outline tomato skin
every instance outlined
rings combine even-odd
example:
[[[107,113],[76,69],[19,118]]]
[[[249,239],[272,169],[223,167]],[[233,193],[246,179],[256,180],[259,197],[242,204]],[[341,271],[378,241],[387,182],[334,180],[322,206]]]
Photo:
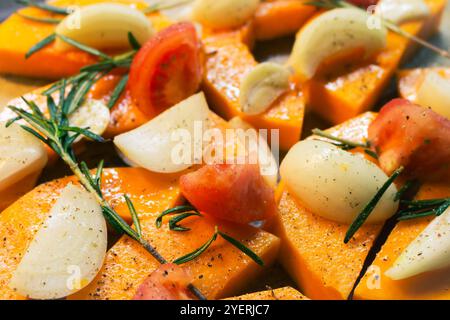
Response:
[[[131,65],[128,85],[133,101],[142,112],[152,118],[170,107],[194,94],[199,89],[204,69],[204,58],[201,43],[197,36],[196,30],[193,24],[185,22],[172,25],[158,33],[146,43],[142,47],[135,56]]]
[[[176,264],[169,263],[160,265],[156,270],[152,272],[138,288],[133,300],[192,300],[188,287],[189,283],[190,283],[188,274],[185,270]]]
[[[375,5],[380,1],[378,0],[347,0],[348,2],[360,7],[367,8],[370,6]]]
[[[258,221],[269,220],[276,211],[276,207],[273,189],[266,183],[260,173],[258,165],[242,164],[217,164],[213,165],[206,165],[194,172],[183,175],[180,179],[180,184],[181,192],[188,201],[201,212],[220,219],[242,224],[247,224],[254,221]]]
[[[404,99],[394,99],[382,108],[379,114],[369,127],[369,140],[379,154],[380,167],[389,175],[400,166],[405,166],[405,175],[423,180],[441,179],[447,175],[450,170],[450,120],[436,113],[430,109],[422,107]]]

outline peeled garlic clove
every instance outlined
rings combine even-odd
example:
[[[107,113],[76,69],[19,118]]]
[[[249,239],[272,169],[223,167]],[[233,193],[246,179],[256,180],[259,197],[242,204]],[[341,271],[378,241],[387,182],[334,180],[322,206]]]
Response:
[[[141,45],[153,36],[154,30],[148,18],[140,11],[130,6],[117,3],[99,3],[82,7],[66,17],[57,27],[55,31],[56,33],[70,38],[88,46],[99,49],[120,49],[129,48],[130,44],[128,38],[128,33],[131,32]],[[57,37],[55,46],[61,50],[65,50],[72,47]]]
[[[289,89],[289,82],[290,72],[286,67],[272,62],[265,62],[258,65],[249,72],[243,79],[240,85],[240,93],[239,100],[241,109],[244,113],[252,115],[259,114],[267,110],[273,103],[280,96]]]
[[[244,24],[252,18],[258,7],[260,0],[220,0],[216,1],[206,0],[195,0],[192,14],[193,20],[198,22],[205,26],[216,29],[225,29],[238,27]]]
[[[69,117],[69,124],[76,127],[83,128],[89,128],[89,131],[101,136],[106,130],[109,124],[110,120],[110,110],[102,101],[93,99],[89,99],[84,103],[73,113]],[[82,135],[75,140],[76,143],[82,139]]]
[[[304,140],[293,146],[282,161],[280,168],[281,177],[292,194],[313,213],[336,222],[351,224],[359,214],[388,179],[385,173],[373,163],[360,156],[352,154],[326,142],[311,140]],[[398,210],[398,202],[394,200],[397,192],[395,185],[391,185],[384,194],[368,218],[367,223],[379,223],[391,217]]]
[[[4,190],[15,183],[19,181],[23,178],[33,173],[38,172],[44,168],[48,159],[47,153],[42,142],[31,134],[27,132],[17,124],[13,124],[7,128],[4,123],[0,123],[0,190]]]
[[[194,164],[196,156],[196,150],[199,150],[199,160],[201,161],[202,149],[198,147],[201,142],[202,136],[195,133],[196,125],[204,128],[208,120],[209,110],[203,92],[190,97],[167,110],[140,127],[128,132],[115,137],[114,144],[130,162],[151,171],[165,173],[170,173],[182,171],[188,168]]]
[[[37,232],[12,277],[9,286],[20,294],[33,299],[55,299],[67,296],[79,290],[91,282],[101,268],[107,250],[107,232],[106,223],[100,206],[92,195],[80,187],[69,184],[62,191],[60,196],[51,209],[49,217]]]
[[[434,111],[450,119],[450,79],[445,78],[441,76],[438,72],[431,70],[426,73],[425,77],[417,92],[417,103],[425,107],[430,107]]]
[[[261,175],[270,187],[276,188],[278,181],[278,162],[275,158],[267,142],[267,139],[259,134],[256,129],[239,117],[234,117],[228,122],[232,129],[242,129],[242,134],[236,133],[237,137],[239,138],[244,146],[251,145],[256,146],[257,157],[257,161],[259,165]],[[248,150],[246,151],[252,152],[252,150]]]
[[[412,20],[424,18],[430,15],[430,10],[426,3],[422,0],[381,0],[377,5],[375,10],[375,14],[388,21],[398,24]]]
[[[332,57],[341,52],[348,52],[354,49],[364,48],[366,58],[385,47],[386,43],[387,31],[385,27],[381,24],[375,28],[369,28],[368,23],[370,16],[362,10],[353,8],[341,8],[327,11],[311,21],[297,34],[293,50],[289,59],[289,63],[302,78],[309,79],[313,77],[321,63],[328,58]]]
[[[401,254],[390,269],[385,272],[386,276],[394,280],[400,280],[414,276],[423,273],[445,268],[450,266],[450,207],[444,213],[434,219],[425,229]]]

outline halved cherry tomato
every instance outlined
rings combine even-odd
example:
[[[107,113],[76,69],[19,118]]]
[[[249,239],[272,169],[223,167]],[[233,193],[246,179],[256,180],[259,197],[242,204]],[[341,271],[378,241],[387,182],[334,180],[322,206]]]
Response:
[[[155,271],[150,274],[148,278],[139,286],[133,300],[192,300],[188,287],[190,281],[187,272],[181,267],[175,264],[170,263],[160,265]]]
[[[430,109],[414,104],[404,99],[394,99],[382,108],[379,114],[369,127],[369,140],[379,154],[380,165],[385,172],[390,174],[400,166],[405,166],[405,172],[408,176],[425,180],[434,178],[442,179],[450,172],[450,120],[436,113]]]
[[[256,221],[268,220],[276,211],[276,207],[273,189],[266,183],[260,173],[258,165],[248,164],[217,164],[215,165],[206,165],[194,172],[183,175],[180,179],[180,184],[181,192],[188,201],[201,212],[217,218],[237,223],[246,224]]]
[[[193,24],[185,22],[170,26],[158,33],[145,44],[136,55],[131,66],[128,85],[133,100],[141,111],[150,117],[154,117],[166,109],[194,94],[198,89],[202,79],[203,69],[203,55],[200,42]]]

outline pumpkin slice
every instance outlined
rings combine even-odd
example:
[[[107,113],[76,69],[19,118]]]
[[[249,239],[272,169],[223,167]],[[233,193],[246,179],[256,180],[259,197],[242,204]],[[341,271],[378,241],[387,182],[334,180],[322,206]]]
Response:
[[[13,14],[0,25],[0,73],[11,74],[49,79],[57,79],[75,74],[83,66],[94,63],[96,61],[95,57],[75,49],[67,51],[62,51],[57,49],[55,43],[51,44],[28,59],[25,59],[25,55],[31,47],[51,34],[55,32],[56,25],[54,24],[32,21],[15,14]],[[112,2],[133,5],[139,8],[143,8],[149,5],[142,0],[79,0],[75,1],[67,0],[57,0],[52,2],[53,5],[64,7],[73,6],[74,3],[81,6],[104,2]],[[147,15],[156,31],[160,30],[170,24],[169,19],[157,13]],[[44,18],[62,18],[51,13],[35,8],[26,8],[19,11],[23,14],[35,17]]]
[[[390,31],[388,35],[386,48],[369,63],[340,63],[338,67],[323,72],[304,84],[304,90],[306,103],[316,113],[325,119],[335,124],[345,121],[372,108],[388,84],[390,79],[401,62],[406,60],[416,48],[415,44],[409,40]],[[428,37],[437,30],[446,0],[425,0],[431,11],[430,16],[424,19],[405,23],[401,25],[402,29],[412,34],[424,38]],[[358,52],[352,52],[344,61],[350,61],[352,53],[358,55]]]
[[[204,81],[203,88],[212,108],[221,116],[228,120],[236,116],[240,117],[257,129],[279,129],[279,136],[280,148],[284,150],[288,149],[300,139],[304,113],[304,103],[301,91],[297,89],[295,83],[291,82],[291,88],[274,102],[268,110],[258,115],[248,115],[242,112],[239,103],[239,90],[242,80],[257,64],[249,49],[233,34],[222,34],[213,36],[204,39],[205,49],[208,56],[206,66],[207,70]]]
[[[390,269],[396,260],[408,245],[423,231],[433,218],[430,217],[405,221],[400,221],[390,234],[387,240],[355,290],[354,299],[379,299],[408,300],[417,299],[422,300],[426,299],[435,300],[439,299],[446,300],[450,300],[450,269],[448,268],[425,273],[401,280],[393,280],[384,273]],[[428,183],[423,185],[417,196],[417,199],[428,199],[445,198],[450,196],[450,183],[445,182],[439,183]]]
[[[253,20],[255,32],[255,36],[257,40],[267,40],[289,35],[293,34],[299,30],[316,11],[315,6],[308,5],[297,0],[277,0],[273,1],[265,1],[260,4],[256,12]]]
[[[0,299],[24,299],[7,286],[12,275],[40,226],[47,218],[53,205],[58,198],[60,193],[69,182],[76,182],[76,178],[71,176],[40,185],[21,198],[0,214],[0,237],[2,241],[0,247],[0,261],[2,261],[2,268],[0,268]],[[122,194],[128,194],[138,209],[144,208],[158,212],[166,209],[178,203],[180,195],[177,187],[178,175],[165,175],[151,173],[143,169],[131,168],[121,168],[117,169],[105,169],[102,181],[102,188],[106,199],[110,202],[117,212],[132,221]]]
[[[291,287],[284,287],[276,289],[262,291],[229,298],[224,300],[309,300],[308,298],[295,289]]]
[[[348,244],[344,244],[344,238],[349,225],[335,222],[321,217],[307,210],[282,184],[283,191],[279,207],[279,218],[274,227],[274,233],[281,238],[282,244],[280,251],[280,260],[284,267],[295,281],[305,295],[312,299],[346,299],[350,293],[355,282],[361,270],[367,255],[381,229],[381,224],[366,224],[362,226]],[[366,113],[360,116],[331,129],[328,132],[336,136],[355,141],[363,142],[367,137],[367,128],[369,124],[376,116],[372,113]]]

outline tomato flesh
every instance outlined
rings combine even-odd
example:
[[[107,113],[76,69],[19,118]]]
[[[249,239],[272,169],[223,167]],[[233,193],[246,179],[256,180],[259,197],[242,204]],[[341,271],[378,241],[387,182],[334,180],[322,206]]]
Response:
[[[273,190],[264,180],[260,173],[258,165],[242,164],[217,164],[215,165],[207,165],[194,172],[183,175],[180,179],[180,184],[181,192],[188,201],[201,212],[220,219],[242,224],[247,224],[251,222],[267,220],[276,212],[276,207]]]
[[[390,174],[400,166],[404,166],[406,175],[423,180],[436,179],[441,179],[450,172],[450,120],[436,113],[430,109],[422,107],[404,99],[394,99],[382,108],[379,114],[369,127],[369,140],[379,155],[380,165],[385,172]]]
[[[154,117],[168,108],[189,97],[197,91],[201,83],[203,72],[203,63],[201,43],[197,36],[195,27],[190,23],[185,22],[173,25],[159,32],[140,49],[133,60],[131,67],[128,85],[133,101],[143,113],[150,117]]]
[[[133,300],[192,300],[188,287],[190,281],[187,272],[182,268],[175,264],[169,263],[160,265],[138,288]]]

